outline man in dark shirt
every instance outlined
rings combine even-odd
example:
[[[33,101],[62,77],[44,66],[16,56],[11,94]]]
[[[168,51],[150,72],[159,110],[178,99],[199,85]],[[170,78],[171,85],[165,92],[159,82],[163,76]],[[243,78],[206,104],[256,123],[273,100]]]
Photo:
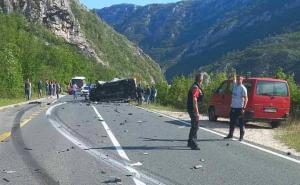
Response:
[[[191,88],[190,89],[188,95],[187,106],[187,110],[191,119],[191,128],[189,133],[188,146],[189,148],[190,146],[192,150],[200,150],[197,143],[197,132],[199,128],[199,118],[200,116],[198,107],[198,103],[203,97],[203,92],[201,88],[203,77],[200,72],[195,76],[195,81]]]

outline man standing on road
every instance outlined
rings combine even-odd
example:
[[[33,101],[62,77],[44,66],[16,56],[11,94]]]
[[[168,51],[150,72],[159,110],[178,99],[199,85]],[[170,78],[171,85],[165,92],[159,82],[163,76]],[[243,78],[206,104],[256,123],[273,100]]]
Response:
[[[197,73],[195,77],[195,81],[188,93],[187,106],[187,110],[189,115],[191,119],[191,126],[189,134],[188,144],[187,146],[191,148],[193,150],[200,150],[197,143],[197,132],[199,128],[199,119],[200,115],[198,107],[198,103],[203,97],[203,92],[201,87],[203,79],[203,77],[201,73]]]
[[[242,141],[244,136],[245,130],[244,121],[243,116],[244,118],[244,112],[247,105],[248,99],[247,94],[247,90],[245,86],[243,84],[243,77],[238,75],[237,80],[235,76],[234,77],[233,81],[234,83],[232,91],[232,98],[230,116],[230,127],[228,136],[223,139],[228,139],[233,138],[234,128],[235,130],[235,124],[236,126],[239,122],[240,132],[240,136],[239,141]]]
[[[24,87],[26,100],[30,100],[30,83],[29,79],[27,79],[24,84]]]
[[[73,98],[73,100],[77,100],[77,91],[78,87],[76,83],[75,82],[72,86]]]
[[[42,82],[43,81],[39,80],[37,85],[38,87],[38,97],[41,98],[42,96]]]
[[[138,105],[142,105],[143,99],[144,90],[143,89],[141,85],[142,84],[139,84],[136,89],[136,93],[138,100]]]

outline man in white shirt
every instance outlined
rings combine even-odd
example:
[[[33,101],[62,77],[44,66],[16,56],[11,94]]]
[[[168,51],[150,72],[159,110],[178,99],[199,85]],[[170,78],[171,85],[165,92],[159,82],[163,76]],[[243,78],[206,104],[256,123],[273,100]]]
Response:
[[[237,80],[234,76],[234,83],[232,91],[232,98],[230,116],[230,126],[229,133],[227,137],[225,137],[225,139],[229,139],[233,137],[234,129],[236,124],[237,125],[239,122],[240,132],[240,136],[239,140],[242,141],[245,133],[244,118],[243,120],[245,110],[247,105],[248,99],[247,94],[247,90],[245,86],[243,84],[243,77],[238,75]]]

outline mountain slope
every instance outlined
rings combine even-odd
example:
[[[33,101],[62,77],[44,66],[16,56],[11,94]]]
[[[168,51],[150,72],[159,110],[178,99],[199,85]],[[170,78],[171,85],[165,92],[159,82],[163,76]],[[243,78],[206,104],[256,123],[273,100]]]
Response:
[[[298,83],[300,82],[300,31],[298,32],[291,33],[280,35],[275,37],[269,38],[259,43],[254,44],[250,46],[244,50],[231,53],[228,54],[214,64],[209,66],[203,67],[202,70],[209,71],[223,71],[230,68],[235,68],[238,73],[246,73],[251,71],[253,75],[258,76],[274,76],[278,68],[282,68],[286,72],[295,74],[295,78]]]
[[[142,81],[152,82],[163,80],[163,76],[159,67],[150,57],[144,54],[142,50],[135,46],[124,37],[119,34],[102,21],[93,13],[81,6],[77,0],[43,0],[39,1],[33,0],[4,0],[0,2],[0,10],[8,15],[3,19],[9,19],[10,16],[14,16],[14,13],[25,16],[29,20],[23,23],[26,27],[21,29],[28,33],[28,37],[36,37],[42,45],[47,45],[54,40],[55,45],[50,45],[48,50],[38,51],[39,55],[53,56],[48,52],[55,48],[57,43],[70,47],[72,51],[64,53],[57,50],[62,55],[74,54],[76,57],[72,59],[75,63],[69,63],[77,70],[71,71],[63,80],[70,79],[73,75],[84,74],[89,75],[91,81],[102,79],[107,80],[116,77],[135,77]],[[58,69],[54,65],[52,69],[50,60],[53,60],[53,63],[58,63],[62,61],[56,58],[46,57],[47,58],[38,57],[39,61],[35,57],[27,58],[24,56],[18,56],[22,61],[22,57],[27,60],[23,63],[29,63],[31,59],[36,63],[47,63],[44,70]],[[37,79],[35,74],[24,75],[22,78],[29,78]],[[8,44],[11,42],[7,40],[0,44]],[[49,37],[44,38],[45,31]],[[23,69],[23,73],[27,73],[27,69]],[[23,44],[20,50],[25,50]],[[13,21],[9,24],[18,24]],[[48,32],[45,28],[51,31],[52,33]],[[1,33],[5,39],[5,34]],[[47,76],[42,76],[44,80]],[[83,70],[82,74],[79,69]],[[30,53],[25,55],[32,55]]]
[[[300,23],[300,0],[201,0],[199,1],[186,1],[170,4],[156,4],[139,7],[132,5],[118,5],[102,9],[97,11],[98,15],[121,33],[125,34],[130,40],[138,44],[143,50],[160,63],[166,72],[166,76],[169,80],[173,75],[183,74],[187,74],[197,69],[202,66],[213,63],[218,60],[227,53],[237,50],[241,50],[247,47],[257,40],[299,29]]]

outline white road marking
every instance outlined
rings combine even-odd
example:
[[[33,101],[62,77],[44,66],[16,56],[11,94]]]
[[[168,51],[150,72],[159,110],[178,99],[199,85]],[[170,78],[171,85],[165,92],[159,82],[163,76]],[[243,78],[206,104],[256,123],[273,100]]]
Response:
[[[240,143],[245,145],[256,149],[262,151],[276,156],[293,162],[300,164],[300,160],[294,159],[296,158],[289,157],[273,151],[263,148],[247,142],[244,141],[240,142]],[[143,110],[160,115],[177,121],[186,125],[190,125],[190,123],[186,121],[178,119],[174,117],[166,115],[162,113],[157,112],[152,110],[148,110],[144,108],[135,106],[136,107]],[[224,137],[227,135],[221,134],[219,133],[209,129],[201,127],[198,127],[203,130],[219,136]],[[238,139],[231,139],[236,141]]]
[[[118,141],[106,123],[98,111],[93,105],[92,107],[97,115],[98,117],[101,121],[100,121],[102,125],[106,131],[113,144],[117,151],[120,156],[121,157],[126,160],[129,161],[130,161],[127,155]]]
[[[128,172],[133,175],[133,179],[136,185],[146,185],[145,183],[140,180],[140,179],[144,179],[152,183],[152,184],[161,185],[165,185],[165,184],[143,173],[138,172],[138,171],[131,167],[129,163],[127,164],[122,163],[109,157],[95,149],[89,149],[92,147],[87,144],[86,144],[79,139],[72,135],[72,131],[70,130],[66,127],[50,117],[53,110],[57,107],[66,104],[66,102],[62,103],[60,103],[52,106],[46,111],[47,118],[51,124],[57,131],[74,144],[79,148],[90,154],[92,156],[96,158],[96,159],[105,163],[108,165],[125,172],[128,173]]]

